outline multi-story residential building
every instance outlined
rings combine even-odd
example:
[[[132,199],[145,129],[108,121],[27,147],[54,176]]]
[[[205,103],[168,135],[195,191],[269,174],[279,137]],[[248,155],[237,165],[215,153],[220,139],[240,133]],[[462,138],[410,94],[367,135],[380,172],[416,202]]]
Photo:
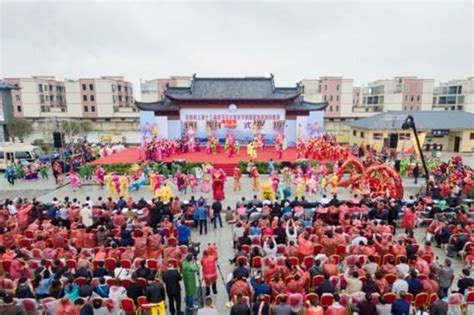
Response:
[[[140,83],[141,91],[141,100],[144,102],[152,102],[164,100],[164,92],[168,86],[173,87],[188,87],[191,85],[192,77],[190,76],[171,76],[168,78],[159,78],[145,81]]]
[[[329,104],[324,113],[325,118],[340,118],[351,117],[352,107],[353,79],[344,79],[343,77],[333,76],[324,76],[317,79],[306,79],[299,82],[299,85],[305,100],[313,102],[322,102],[327,101]]]
[[[392,79],[386,79],[374,81],[352,93],[354,98],[354,92],[359,94],[357,101],[353,100],[353,106],[352,111],[355,116],[366,116],[385,111],[408,111],[431,110],[434,83],[434,79],[420,79],[416,77],[396,77]],[[363,95],[360,102],[360,92]]]
[[[35,119],[48,118],[105,118],[103,119],[130,117],[130,118],[139,117],[134,104],[133,87],[131,82],[125,81],[123,77],[104,76],[99,78],[83,78],[75,80],[67,79],[63,81],[56,80],[54,76],[34,76],[30,78],[6,78],[5,82],[12,84],[21,89],[12,91],[14,111],[15,116]]]
[[[18,117],[25,117],[32,118],[53,116],[66,117],[70,116],[72,114],[67,112],[67,107],[64,82],[56,80],[54,76],[34,76],[31,78],[5,78],[5,82],[12,84],[20,88],[12,91],[14,115]]]
[[[465,110],[463,111],[474,113],[474,77],[469,77],[466,79],[456,80],[452,80],[448,82],[442,83],[438,86],[434,88],[433,103],[433,110]]]

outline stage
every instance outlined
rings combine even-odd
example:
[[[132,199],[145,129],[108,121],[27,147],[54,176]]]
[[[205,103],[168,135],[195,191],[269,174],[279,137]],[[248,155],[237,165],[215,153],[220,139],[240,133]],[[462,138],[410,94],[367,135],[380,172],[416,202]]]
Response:
[[[217,168],[223,168],[229,176],[232,170],[238,162],[242,161],[246,162],[250,161],[250,158],[246,151],[246,147],[242,147],[238,155],[236,155],[231,158],[222,150],[218,153],[214,154],[207,154],[204,148],[199,152],[180,153],[163,159],[163,162],[183,161],[190,162],[208,162],[213,164]],[[93,164],[103,165],[119,163],[136,163],[144,161],[144,153],[142,152],[140,157],[138,147],[133,147],[94,161]],[[283,156],[281,160],[277,160],[277,151],[272,147],[269,147],[259,150],[257,160],[260,161],[266,162],[272,159],[277,162],[296,162],[296,148],[294,147],[289,148],[283,152]]]

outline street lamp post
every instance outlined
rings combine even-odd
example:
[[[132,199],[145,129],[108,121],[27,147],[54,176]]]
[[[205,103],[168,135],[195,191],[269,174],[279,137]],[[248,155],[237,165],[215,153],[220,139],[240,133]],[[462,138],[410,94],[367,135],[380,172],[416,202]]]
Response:
[[[402,130],[412,129],[412,130],[414,134],[418,150],[419,151],[423,166],[424,169],[426,182],[425,183],[426,187],[426,191],[427,193],[428,185],[429,173],[420,143],[415,123],[415,121],[412,115],[408,115],[402,125]]]

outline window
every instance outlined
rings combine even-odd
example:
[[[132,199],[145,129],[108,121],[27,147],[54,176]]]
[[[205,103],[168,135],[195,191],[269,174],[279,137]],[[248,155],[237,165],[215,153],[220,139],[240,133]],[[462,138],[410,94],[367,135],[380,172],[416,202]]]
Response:
[[[333,96],[331,94],[330,99],[330,101],[333,101]]]
[[[332,112],[333,110],[333,106],[330,106],[330,107],[329,111]]]
[[[84,112],[88,112],[88,106],[84,106]]]
[[[327,90],[327,84],[324,85],[324,90]]]
[[[91,106],[91,112],[95,112],[95,106]]]
[[[91,91],[94,90],[94,85],[93,84],[89,84],[89,88]]]
[[[43,105],[44,101],[44,95],[40,95],[40,103],[42,103]]]
[[[458,86],[450,86],[448,90],[448,94],[457,94],[458,88]]]
[[[372,97],[368,97],[367,102],[367,104],[373,104],[373,98]]]
[[[405,101],[408,101],[408,95],[405,95]]]
[[[52,91],[53,90],[53,86],[51,85],[49,85],[49,91]]]
[[[458,104],[463,104],[464,102],[464,95],[459,95],[457,101]]]
[[[112,92],[115,92],[116,88],[114,84],[112,84]]]
[[[324,99],[324,101],[327,101],[327,96],[325,94]]]
[[[113,103],[116,103],[117,102],[117,98],[116,95],[113,95]]]
[[[82,84],[82,90],[85,90],[83,91],[87,90],[87,85],[86,84]]]
[[[420,101],[420,95],[417,96],[417,101]]]
[[[384,96],[383,95],[379,97],[379,104],[383,104],[384,100]]]
[[[413,111],[413,106],[410,106],[410,111]]]
[[[42,84],[38,84],[38,88],[40,92],[43,92],[43,85]]]
[[[364,138],[364,133],[362,130],[360,133],[360,137],[363,138]]]
[[[50,101],[49,100],[49,96],[47,94],[45,97],[46,102]]]
[[[87,101],[87,95],[83,95],[83,101]]]
[[[338,84],[337,83],[336,90],[339,91],[340,85]]]
[[[474,132],[471,132],[470,135],[470,140],[474,140]]]
[[[95,96],[94,95],[90,95],[90,99],[91,101],[95,101]]]
[[[17,107],[17,112],[21,112],[22,110],[21,106],[19,104]]]
[[[404,110],[407,111],[407,106],[404,106]]]
[[[446,103],[447,101],[445,96],[444,96],[440,97],[439,96],[438,103],[438,104],[442,104],[443,105],[448,103]]]
[[[16,101],[20,101],[20,96],[18,95],[15,96],[16,100]]]
[[[357,131],[355,130],[353,130],[353,134],[352,132],[353,136],[355,136],[357,135]]]
[[[339,106],[336,106],[336,112],[339,112]]]
[[[15,154],[15,158],[20,159],[30,159],[31,157],[30,153],[26,151],[16,151]]]
[[[120,94],[119,97],[119,102],[122,102],[123,98]]]
[[[339,96],[337,94],[336,99],[336,101],[339,101]]]
[[[121,89],[121,85],[118,85],[118,90],[120,93]]]
[[[411,99],[412,103],[414,100],[414,96],[412,94]]]
[[[0,151],[0,159],[4,159],[5,156],[4,151]]]

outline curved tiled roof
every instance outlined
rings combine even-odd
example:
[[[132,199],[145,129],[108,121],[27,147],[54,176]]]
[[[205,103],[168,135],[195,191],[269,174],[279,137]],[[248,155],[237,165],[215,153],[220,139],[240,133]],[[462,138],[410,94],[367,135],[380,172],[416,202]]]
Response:
[[[421,130],[426,129],[430,130],[435,129],[451,129],[455,130],[468,129],[474,129],[474,114],[461,111],[389,111],[348,123],[349,126],[362,129],[402,129],[401,127],[408,115],[413,116],[417,129]]]

